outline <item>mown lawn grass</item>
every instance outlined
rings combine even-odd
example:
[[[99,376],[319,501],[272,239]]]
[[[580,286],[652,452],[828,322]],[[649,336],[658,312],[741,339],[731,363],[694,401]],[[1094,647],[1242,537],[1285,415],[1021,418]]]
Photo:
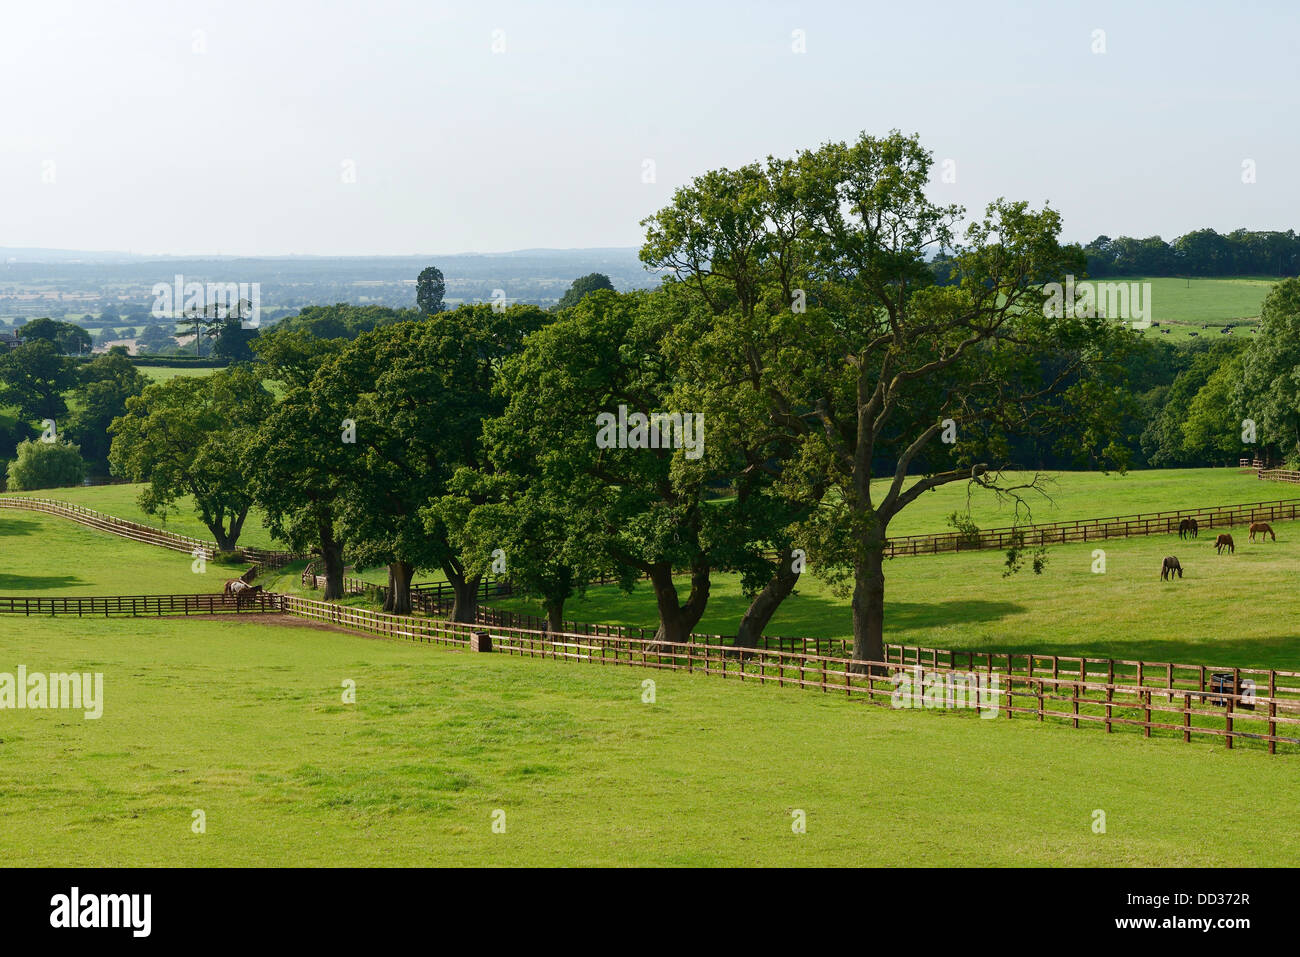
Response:
[[[887,710],[829,695],[703,676],[484,655],[249,620],[57,619],[0,622],[0,670],[90,670],[104,673],[104,713],[97,722],[66,711],[0,711],[0,851],[9,865],[813,865],[1284,865],[1296,862],[1300,812],[1293,758],[1015,720]],[[356,704],[342,703],[344,680],[356,682]],[[806,812],[807,834],[792,833],[795,811]],[[641,701],[646,678],[656,681],[654,704]],[[505,834],[491,830],[496,810],[505,811]],[[1106,833],[1093,833],[1095,811],[1105,812]],[[192,831],[195,809],[205,813],[205,833]]]

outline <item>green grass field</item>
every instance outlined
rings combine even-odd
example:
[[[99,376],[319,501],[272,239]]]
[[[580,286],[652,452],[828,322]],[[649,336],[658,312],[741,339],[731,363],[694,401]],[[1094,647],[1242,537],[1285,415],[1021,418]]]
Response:
[[[1233,530],[1237,553],[1216,555],[1213,534],[1204,530],[1198,540],[1179,540],[1175,534],[1051,547],[1045,572],[1038,576],[1027,568],[1006,578],[1003,553],[995,550],[892,559],[886,565],[886,641],[940,649],[1139,658],[1150,661],[1300,670],[1300,625],[1294,617],[1296,569],[1300,567],[1300,523],[1276,523],[1278,541],[1250,544],[1243,527]],[[805,575],[794,594],[781,605],[766,632],[771,635],[828,638],[852,638],[850,602],[811,575]],[[587,623],[656,624],[655,601],[647,583],[639,583],[630,595],[613,586],[594,587],[566,604],[565,617]],[[715,573],[705,614],[696,630],[707,634],[733,634],[748,601],[741,593],[737,576]],[[1180,558],[1186,577],[1171,583],[1158,580],[1162,559],[1170,553]],[[537,604],[523,599],[496,599],[493,606],[540,615]],[[1106,551],[1106,573],[1092,573],[1096,547]],[[815,555],[809,555],[810,571],[815,568]]]
[[[683,865],[1288,865],[1300,857],[1300,782],[1292,756],[1122,733],[1021,719],[981,721],[972,714],[897,712],[830,695],[705,676],[489,655],[371,638],[277,620],[6,618],[0,618],[0,671],[96,671],[104,674],[104,716],[85,721],[79,711],[0,711],[0,851],[12,865]],[[1293,616],[1300,523],[1278,523],[1279,541],[1251,545],[1239,533],[1237,555],[1215,555],[1210,535],[1190,543],[1167,535],[1106,542],[1107,573],[1091,573],[1093,544],[1054,547],[1045,574],[1005,577],[997,551],[892,560],[887,566],[888,639],[963,649],[1056,652],[1300,670],[1300,633]],[[131,542],[51,516],[0,510],[0,595],[76,595],[215,591],[231,573],[216,565],[195,576],[187,556]],[[848,603],[807,577],[769,631],[784,634],[846,635]],[[591,621],[652,622],[650,593],[601,588],[568,612]],[[732,578],[718,576],[701,630],[729,631],[744,605]],[[1073,476],[1060,508],[1113,500],[1106,478]],[[1177,489],[1216,489],[1230,472],[1183,475]],[[1171,584],[1157,581],[1160,557],[1178,554],[1187,576]],[[289,568],[267,588],[292,587],[298,568]],[[807,834],[790,830],[794,811],[807,812]],[[343,681],[356,682],[356,704],[342,702]],[[656,681],[654,704],[642,703],[643,680]],[[190,830],[195,809],[206,814],[206,833]],[[506,812],[506,833],[492,833],[495,810]],[[1091,830],[1096,810],[1106,812],[1106,834]],[[1283,488],[1248,477],[1251,490]],[[1134,474],[1134,495],[1152,491]]]
[[[5,711],[0,776],[0,851],[12,865],[666,865],[1278,865],[1294,863],[1300,811],[1292,760],[1263,754],[973,716],[894,712],[824,695],[706,677],[490,656],[249,621],[24,619],[0,637],[4,668],[104,673],[104,717],[87,722],[79,712]],[[642,680],[656,680],[656,703],[642,704]],[[807,834],[792,833],[792,813],[807,814]],[[1106,834],[1091,831],[1096,809],[1106,812]],[[354,680],[357,704],[343,704],[341,688]],[[505,811],[506,833],[492,833],[492,814]],[[206,833],[191,831],[194,810],[205,813]]]
[[[146,514],[138,504],[138,498],[143,486],[138,484],[107,485],[38,490],[33,492],[5,493],[20,497],[39,498],[70,503],[97,510],[118,518],[205,540],[211,540],[212,535],[194,513],[192,501],[188,496],[180,500],[166,516]],[[238,543],[250,547],[271,548],[282,548],[263,526],[261,513],[255,509],[249,512]]]
[[[1259,316],[1261,303],[1277,280],[1265,278],[1232,277],[1209,279],[1156,278],[1142,279],[1103,279],[1096,282],[1150,282],[1151,318],[1161,324],[1146,330],[1147,336],[1168,341],[1188,342],[1193,340],[1192,332],[1203,338],[1225,338],[1220,328],[1229,323],[1238,326],[1231,335],[1253,339],[1252,330]]]
[[[1022,492],[1029,510],[1019,517],[1022,522],[1046,523],[1200,507],[1284,500],[1300,497],[1300,486],[1258,479],[1255,473],[1231,469],[1184,469],[1132,471],[1126,474],[1085,472],[1048,473],[1042,492]],[[964,483],[954,483],[926,493],[900,513],[889,526],[889,535],[896,536],[953,531],[947,520],[953,510],[965,510],[969,501],[972,518],[981,528],[1007,527],[1017,522],[1015,503]],[[1003,481],[1014,485],[1032,481],[1033,473],[1005,473]],[[878,503],[888,489],[888,482],[873,483],[873,497]]]
[[[221,592],[225,579],[236,577],[243,569],[208,562],[202,575],[192,571],[193,559],[185,553],[137,543],[51,515],[6,509],[0,512],[0,596],[20,596],[184,594]]]
[[[151,382],[163,382],[168,381],[178,376],[208,376],[219,370],[215,368],[173,367],[163,366],[143,366],[136,366],[140,372]]]

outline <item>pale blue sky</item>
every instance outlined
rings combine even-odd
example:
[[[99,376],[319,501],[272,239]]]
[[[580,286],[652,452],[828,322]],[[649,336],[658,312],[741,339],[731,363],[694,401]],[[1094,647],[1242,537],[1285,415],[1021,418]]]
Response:
[[[1051,203],[1063,212],[1067,238],[1087,240],[1100,233],[1174,236],[1196,227],[1300,229],[1300,6],[1284,3],[778,3],[643,2],[445,3],[373,0],[363,3],[8,0],[0,26],[0,245],[183,254],[402,254],[639,244],[641,219],[666,202],[674,187],[705,170],[895,127],[918,132],[937,158],[956,161],[957,183],[935,183],[934,196],[976,209],[999,195]],[[1241,182],[1245,159],[1256,162],[1257,183]],[[794,30],[805,31],[806,54],[791,51]],[[1105,54],[1091,52],[1097,29],[1105,30]],[[646,159],[655,161],[655,183],[642,182]],[[504,52],[493,53],[494,30],[504,31]]]

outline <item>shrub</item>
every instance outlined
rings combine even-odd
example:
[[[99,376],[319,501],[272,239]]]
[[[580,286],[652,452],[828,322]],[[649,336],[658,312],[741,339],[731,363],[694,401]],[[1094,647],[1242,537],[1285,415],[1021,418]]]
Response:
[[[51,442],[28,439],[17,445],[17,459],[9,464],[7,472],[7,488],[12,491],[24,491],[80,485],[86,475],[86,468],[78,446],[61,439]]]

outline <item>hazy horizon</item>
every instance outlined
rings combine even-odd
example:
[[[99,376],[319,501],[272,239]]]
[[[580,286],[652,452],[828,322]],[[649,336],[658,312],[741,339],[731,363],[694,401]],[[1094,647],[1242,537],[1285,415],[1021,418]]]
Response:
[[[1063,213],[1063,238],[1084,243],[1100,234],[1174,237],[1196,228],[1282,230],[1300,227],[1299,130],[1286,121],[1296,107],[1300,14],[1277,2],[1242,10],[1206,4],[1065,3],[1042,10],[1008,2],[977,9],[946,1],[921,8],[840,3],[666,4],[620,10],[567,0],[546,5],[376,2],[362,14],[345,4],[141,1],[124,10],[79,0],[9,8],[0,42],[0,82],[7,121],[0,129],[0,245],[186,258],[488,255],[530,250],[624,249],[641,244],[640,223],[697,174],[870,133],[917,132],[936,158],[932,196],[977,211],[999,196],[1052,205]]]

